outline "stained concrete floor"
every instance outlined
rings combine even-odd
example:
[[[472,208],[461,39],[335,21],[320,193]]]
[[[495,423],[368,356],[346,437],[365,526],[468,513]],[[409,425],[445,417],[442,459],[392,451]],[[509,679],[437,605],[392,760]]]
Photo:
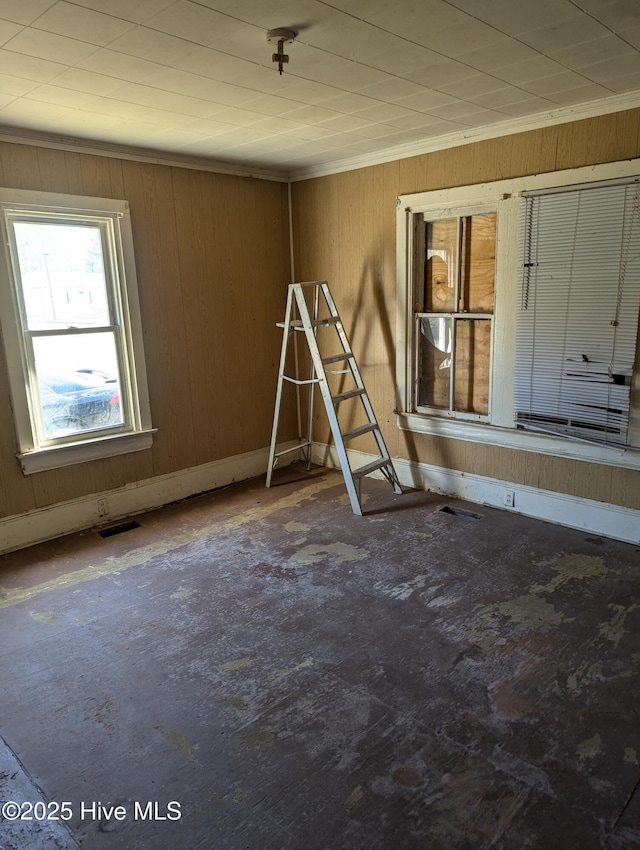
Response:
[[[62,815],[65,820],[0,820],[1,850],[22,848],[162,850],[413,848],[423,850],[640,848],[640,684],[640,560],[638,547],[421,492],[395,496],[385,482],[365,482],[366,517],[351,514],[338,473],[298,475],[283,470],[279,485],[267,491],[258,479],[138,517],[139,527],[105,539],[90,531],[0,558],[0,799],[41,804],[21,814]],[[440,510],[445,506],[477,515],[468,517]]]

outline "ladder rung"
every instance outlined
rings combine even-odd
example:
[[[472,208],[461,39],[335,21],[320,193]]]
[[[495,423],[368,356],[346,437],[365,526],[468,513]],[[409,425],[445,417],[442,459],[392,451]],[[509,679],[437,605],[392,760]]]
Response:
[[[374,423],[369,423],[355,428],[342,434],[343,440],[348,440],[362,435],[368,433],[377,429],[377,425]]]
[[[340,322],[339,316],[330,316],[325,318],[314,320],[310,320],[311,327],[316,327],[336,325]],[[291,330],[303,331],[304,329],[303,323],[301,319],[295,319],[287,323],[283,322],[276,322],[277,327],[285,328],[287,327]]]
[[[347,399],[364,395],[366,390],[363,388],[356,388],[351,390],[340,393],[332,396],[332,400],[335,405]]]
[[[274,453],[274,458],[277,458],[285,454],[300,450],[301,449],[307,447],[311,445],[311,443],[307,441],[308,442],[301,443],[293,447],[287,448]]]
[[[303,331],[304,329],[303,324],[301,320],[292,320],[288,323],[284,322],[276,322],[276,326],[284,329],[288,327],[290,330],[294,330]]]
[[[323,364],[327,364],[339,362],[343,360],[347,360],[354,357],[353,353],[350,351],[333,355],[322,358]]]
[[[311,327],[329,326],[338,324],[340,320],[338,316],[331,316],[324,318],[311,321]]]
[[[390,464],[390,459],[381,458],[364,466],[352,471],[351,474],[354,479],[361,478],[374,471]]]
[[[285,375],[281,375],[283,380],[297,385],[304,385],[316,383],[319,383],[320,379],[318,378],[303,380],[299,380]]]

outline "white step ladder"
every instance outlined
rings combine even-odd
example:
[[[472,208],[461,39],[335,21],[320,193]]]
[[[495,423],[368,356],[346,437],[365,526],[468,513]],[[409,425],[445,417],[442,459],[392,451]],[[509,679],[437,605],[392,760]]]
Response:
[[[396,493],[401,494],[402,490],[368,396],[341,320],[326,280],[289,284],[284,322],[277,325],[284,329],[277,387],[274,417],[266,483],[267,488],[271,485],[272,472],[281,456],[289,452],[302,450],[310,469],[311,457],[314,390],[317,384],[322,396],[353,512],[362,516],[359,491],[362,478],[378,469],[391,484]],[[291,448],[276,453],[277,435],[284,382],[309,386],[308,423],[306,440]],[[311,357],[310,379],[302,380],[285,375],[289,338],[297,331],[304,333]],[[371,432],[377,446],[378,458],[358,469],[351,469],[344,442]],[[366,423],[345,431],[341,430],[337,407],[349,399],[359,399],[366,418]],[[332,330],[336,334],[329,334],[334,344],[339,342],[339,350],[323,356],[320,351],[318,331],[322,329]],[[344,375],[352,387],[332,393],[327,375]],[[331,343],[323,338],[323,351]],[[325,368],[334,365],[341,367],[335,370]]]

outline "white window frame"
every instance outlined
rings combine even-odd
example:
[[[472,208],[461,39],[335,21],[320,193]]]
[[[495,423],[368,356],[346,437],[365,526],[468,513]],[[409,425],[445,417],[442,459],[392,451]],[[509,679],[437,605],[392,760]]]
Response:
[[[397,425],[402,430],[428,434],[610,465],[640,469],[640,371],[637,363],[631,392],[630,447],[604,446],[516,429],[514,421],[514,372],[516,348],[515,324],[518,288],[518,249],[519,217],[523,191],[575,185],[640,175],[640,159],[631,160],[429,192],[414,193],[397,197],[396,229],[397,263],[396,379],[398,400]],[[416,410],[414,396],[415,367],[414,258],[414,216],[421,213],[426,221],[468,214],[496,211],[496,270],[489,406],[489,414],[485,422],[465,420],[462,416],[446,416],[446,411],[420,412]]]
[[[497,213],[497,208],[492,202],[467,204],[460,206],[440,205],[437,209],[425,211],[423,224],[454,218],[460,219],[490,213]],[[417,398],[418,384],[411,365],[412,399],[406,401],[416,413],[469,421],[490,422],[490,414],[481,414],[468,411],[438,408],[427,405],[419,405]],[[457,310],[447,313],[432,311],[413,312],[413,331],[414,363],[417,359],[419,350],[418,329],[419,318],[450,318],[454,320],[463,317],[472,320],[489,321],[491,330],[491,358],[493,358],[494,310],[490,313],[462,313]],[[452,392],[455,381],[455,370],[452,351],[451,382]],[[492,372],[490,372],[489,391],[489,411],[491,411]],[[415,298],[416,277],[412,268],[413,283],[411,297]],[[413,245],[410,245],[411,256],[415,257],[416,252]],[[412,226],[410,240],[414,238],[415,230]],[[496,242],[497,240],[497,223],[496,219]]]
[[[0,189],[0,212],[3,256],[0,262],[0,316],[19,451],[17,455],[25,475],[145,449],[151,446],[153,433],[148,392],[129,205],[127,201],[21,190]],[[39,438],[33,406],[30,402],[29,363],[21,319],[19,284],[14,278],[9,231],[11,215],[40,215],[43,221],[87,220],[109,231],[105,261],[113,263],[112,273],[108,275],[109,296],[118,305],[114,313],[122,340],[122,362],[121,391],[125,396],[125,424],[107,433],[94,432],[80,433],[66,439],[50,441]]]

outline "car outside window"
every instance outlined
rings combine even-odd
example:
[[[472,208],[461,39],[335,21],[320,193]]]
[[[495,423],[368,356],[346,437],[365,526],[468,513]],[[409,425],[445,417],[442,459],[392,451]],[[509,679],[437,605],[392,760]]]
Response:
[[[75,447],[93,445],[91,456],[104,456],[124,450],[113,439],[151,432],[128,207],[125,202],[83,198],[62,198],[33,193],[0,191],[5,250],[2,323],[20,448],[20,458],[28,468],[35,454],[46,453],[48,466],[62,465],[87,459],[87,452],[70,451]]]

